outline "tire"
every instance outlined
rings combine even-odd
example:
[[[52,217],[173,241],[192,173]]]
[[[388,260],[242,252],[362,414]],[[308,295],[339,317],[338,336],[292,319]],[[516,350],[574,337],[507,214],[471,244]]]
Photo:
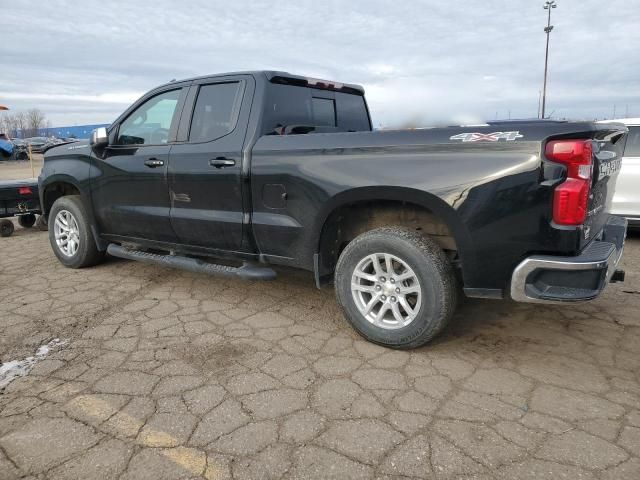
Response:
[[[25,228],[29,228],[33,227],[36,222],[36,218],[35,214],[25,214],[27,215],[22,215],[18,216],[18,222],[21,227]]]
[[[54,253],[62,264],[70,268],[82,268],[92,266],[102,262],[105,253],[98,250],[91,229],[91,223],[79,195],[70,195],[58,198],[54,203],[48,216],[48,226],[50,243]],[[56,234],[61,236],[60,245],[56,239]],[[60,220],[60,227],[56,226],[56,220]],[[65,249],[65,239],[67,240]]]
[[[384,227],[367,232],[354,239],[341,253],[335,270],[335,287],[337,299],[347,320],[363,337],[372,342],[396,349],[409,349],[418,347],[432,340],[447,325],[457,306],[458,287],[453,267],[438,244],[417,232],[403,227]],[[393,273],[389,276],[387,258],[391,261]],[[375,269],[373,258],[377,260],[379,269]],[[373,305],[372,310],[366,314],[369,305]],[[352,288],[352,282],[358,284],[358,288]],[[377,294],[377,300],[371,304]],[[379,316],[384,306],[384,312]]]
[[[0,221],[0,236],[3,237],[8,237],[12,235],[14,231],[14,225],[12,221],[7,219],[4,219]]]

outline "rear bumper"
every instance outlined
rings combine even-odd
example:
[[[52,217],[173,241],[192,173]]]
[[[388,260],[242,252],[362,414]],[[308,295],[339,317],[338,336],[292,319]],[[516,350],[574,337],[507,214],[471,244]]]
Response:
[[[559,256],[537,255],[526,258],[515,268],[511,282],[511,298],[519,302],[550,303],[587,301],[598,297],[614,275],[623,252],[627,226],[626,219],[611,215],[600,237],[588,245],[579,255],[563,257]],[[616,279],[622,276],[616,274]]]

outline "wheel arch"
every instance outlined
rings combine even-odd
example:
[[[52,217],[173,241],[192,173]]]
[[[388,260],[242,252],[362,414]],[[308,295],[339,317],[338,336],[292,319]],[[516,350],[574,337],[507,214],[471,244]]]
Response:
[[[54,203],[59,197],[70,195],[80,195],[85,202],[86,197],[77,181],[71,177],[64,175],[60,175],[47,179],[47,183],[42,186],[41,208],[44,215],[47,217]]]
[[[50,177],[42,186],[41,201],[41,207],[44,217],[47,218],[55,201],[62,196],[76,195],[80,196],[90,223],[91,230],[98,249],[102,252],[106,250],[108,243],[100,238],[94,216],[90,195],[75,178],[67,175],[58,175]]]
[[[420,190],[404,187],[363,187],[339,193],[330,199],[325,205],[314,228],[314,236],[317,240],[314,256],[314,266],[316,281],[319,285],[328,283],[333,273],[337,259],[344,245],[340,244],[344,239],[340,237],[340,228],[344,225],[353,234],[380,226],[380,221],[389,221],[398,225],[423,227],[415,228],[435,237],[436,241],[446,250],[455,251],[463,276],[466,269],[470,268],[475,261],[473,246],[468,230],[455,210],[443,200],[435,195]],[[350,214],[367,211],[367,218],[353,222]],[[397,211],[397,220],[389,214]],[[348,212],[346,221],[342,215]]]

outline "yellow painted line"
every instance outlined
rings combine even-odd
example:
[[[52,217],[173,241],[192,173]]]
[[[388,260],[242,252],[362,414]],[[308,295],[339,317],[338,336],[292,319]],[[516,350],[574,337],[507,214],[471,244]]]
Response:
[[[202,475],[205,469],[207,461],[205,453],[196,449],[184,447],[177,447],[169,450],[163,450],[163,453],[166,457],[195,475]]]
[[[81,411],[100,421],[106,420],[119,410],[107,402],[91,395],[84,394],[75,397],[67,403],[72,409]]]
[[[163,448],[159,451],[167,458],[192,474],[199,476],[204,475],[209,480],[214,480],[219,477],[221,472],[217,466],[213,465],[207,466],[207,460],[206,453],[198,449],[180,446],[178,439],[163,431],[152,429],[146,429],[139,440],[142,445],[149,447],[173,447],[171,448]],[[71,400],[68,405],[77,410],[102,422],[111,417],[118,416],[118,422],[110,424],[123,436],[130,437],[136,434],[143,425],[143,422],[128,414],[121,412],[106,401],[91,395],[81,395]]]

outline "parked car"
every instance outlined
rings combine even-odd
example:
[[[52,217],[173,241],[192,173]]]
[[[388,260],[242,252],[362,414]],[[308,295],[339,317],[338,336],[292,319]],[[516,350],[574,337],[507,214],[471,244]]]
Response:
[[[14,156],[15,160],[28,160],[28,150],[27,145],[25,141],[21,139],[13,138],[12,142],[14,146]]]
[[[276,277],[271,265],[286,265],[313,271],[318,288],[332,282],[346,319],[368,340],[395,348],[414,348],[434,338],[453,316],[461,282],[467,297],[510,298],[523,302],[572,302],[595,299],[610,281],[623,280],[623,272],[616,269],[623,250],[627,221],[609,214],[627,127],[589,122],[535,121],[404,131],[373,131],[362,86],[308,78],[281,72],[264,71],[206,76],[170,83],[152,90],[126,110],[109,128],[98,128],[89,140],[47,150],[39,182],[42,209],[48,217],[51,247],[62,264],[73,269],[95,265],[108,254],[194,271],[257,280]]]
[[[626,118],[602,122],[607,123],[615,122],[625,124],[629,130],[625,143],[621,171],[617,182],[616,193],[613,200],[611,213],[627,218],[630,227],[637,229],[640,228],[640,118]]]
[[[32,153],[41,153],[44,151],[45,147],[50,141],[47,137],[31,137],[23,139],[28,147],[30,144]]]
[[[5,134],[0,134],[0,160],[24,160],[28,159],[28,153],[26,144],[23,140],[14,138],[15,139],[11,139]]]

